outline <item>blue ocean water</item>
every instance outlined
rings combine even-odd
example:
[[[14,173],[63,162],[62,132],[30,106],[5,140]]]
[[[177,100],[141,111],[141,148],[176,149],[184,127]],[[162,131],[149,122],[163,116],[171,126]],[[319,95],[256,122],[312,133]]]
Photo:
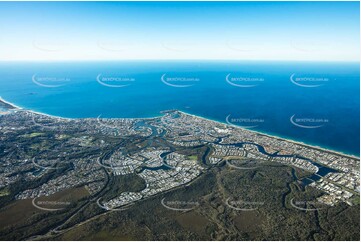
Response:
[[[146,117],[159,116],[161,110],[176,109],[225,123],[230,123],[266,133],[359,156],[360,148],[360,76],[359,63],[284,62],[267,62],[255,61],[251,62],[229,61],[130,61],[122,62],[0,62],[0,97],[24,108],[53,115],[73,118],[96,117]]]

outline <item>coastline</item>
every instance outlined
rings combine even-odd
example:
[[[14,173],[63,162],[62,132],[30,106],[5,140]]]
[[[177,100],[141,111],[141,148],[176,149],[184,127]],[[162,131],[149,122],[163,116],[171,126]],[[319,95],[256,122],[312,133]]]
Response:
[[[305,143],[301,141],[298,141],[287,138],[277,136],[261,132],[248,129],[239,126],[233,125],[232,125],[215,120],[207,118],[197,115],[190,114],[183,111],[177,110],[180,112],[187,115],[204,119],[213,121],[214,122],[219,123],[223,125],[230,126],[240,129],[255,133],[272,138],[289,142],[303,146],[319,150],[323,150],[322,151],[344,156],[355,159],[360,159],[360,157],[354,155],[348,154],[338,151],[333,150],[319,146],[315,145],[310,145]]]
[[[15,109],[24,109],[16,105],[5,100],[0,96],[0,102],[4,102],[3,103],[11,106]]]
[[[360,159],[360,157],[352,154],[348,154],[338,151],[333,150],[319,146],[315,145],[310,145],[305,143],[301,141],[298,141],[283,137],[281,137],[265,133],[257,131],[244,128],[239,126],[233,125],[226,123],[197,115],[192,114],[179,110],[170,110],[173,111],[177,111],[186,115],[192,116],[193,117],[205,119],[214,122],[227,126],[232,126],[232,127],[244,130],[272,138],[289,142],[309,148],[320,150],[324,152],[332,153],[354,159]],[[12,103],[5,100],[0,96],[0,102],[2,102],[13,107],[15,111],[16,110],[28,111],[37,114],[47,116],[53,118],[68,120],[87,119],[92,119],[90,118],[68,118],[57,116],[51,115],[44,113],[31,110],[25,109]],[[153,119],[158,118],[163,116],[164,115],[159,115],[159,116],[150,117],[146,118],[121,118],[124,119]],[[161,114],[163,114],[167,112],[168,111],[161,111]],[[103,118],[106,119],[114,119],[112,118]],[[99,115],[97,118],[93,118],[95,119],[99,118]],[[113,118],[116,119],[118,118]]]
[[[23,108],[17,105],[15,105],[15,104],[5,100],[0,96],[0,102],[2,102],[13,107],[12,111],[13,110],[22,111],[27,111],[33,113],[50,117],[59,119],[70,120],[74,120],[76,119],[62,117],[58,116],[56,116],[40,112],[38,112],[36,111]]]
[[[33,113],[50,117],[58,119],[71,120],[92,119],[96,119],[100,118],[101,114],[97,117],[78,118],[71,118],[53,115],[37,111],[24,108],[7,101],[0,96],[0,102],[2,102],[13,107],[12,111],[13,110],[22,111],[27,111]],[[141,119],[146,120],[158,118],[162,117],[164,115],[158,115],[160,116],[156,116],[141,118],[102,118],[103,119]]]

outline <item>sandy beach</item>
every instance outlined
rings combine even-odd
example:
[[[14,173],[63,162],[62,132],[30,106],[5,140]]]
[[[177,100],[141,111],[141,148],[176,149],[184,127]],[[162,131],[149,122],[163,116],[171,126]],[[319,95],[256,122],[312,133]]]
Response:
[[[323,148],[323,147],[311,145],[302,142],[284,138],[252,130],[241,127],[235,126],[237,125],[232,125],[218,121],[195,115],[187,113],[183,111],[178,110],[174,110],[172,111],[177,111],[183,114],[198,118],[209,120],[226,126],[231,126],[238,129],[245,130],[261,135],[266,136],[270,138],[281,140],[303,146],[309,148],[319,150],[325,152],[331,153],[355,159],[359,159],[359,157],[332,150]],[[30,110],[26,110],[33,113],[46,116],[53,118],[68,120],[76,120],[76,118],[67,118],[56,116]],[[25,110],[25,109],[22,108],[12,103],[5,100],[1,97],[0,98],[0,102],[2,102],[13,107],[15,109],[21,110]],[[138,119],[152,119],[162,117],[160,116],[156,117],[142,118],[135,118]],[[126,118],[129,119],[135,119],[133,118]],[[165,113],[167,112],[163,112],[161,113]],[[116,118],[112,118],[110,119],[114,119]]]

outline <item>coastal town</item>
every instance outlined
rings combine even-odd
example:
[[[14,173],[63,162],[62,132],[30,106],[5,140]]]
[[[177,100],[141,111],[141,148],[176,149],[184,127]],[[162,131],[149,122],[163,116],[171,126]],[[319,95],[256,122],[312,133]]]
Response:
[[[0,241],[276,241],[361,241],[360,167],[361,133],[360,1],[312,1],[186,0],[44,1],[0,1],[0,229]]]
[[[97,205],[106,210],[112,210],[133,204],[138,201],[174,189],[188,185],[213,167],[228,166],[233,169],[255,169],[265,163],[281,164],[303,170],[308,177],[295,182],[324,192],[317,200],[330,206],[343,202],[352,206],[359,196],[360,188],[359,158],[256,132],[230,125],[217,122],[175,110],[164,111],[161,117],[144,119],[107,119],[103,118],[71,119],[60,118],[21,109],[1,100],[2,111],[0,115],[0,151],[1,167],[0,190],[6,190],[21,182],[34,185],[26,186],[14,196],[18,200],[48,196],[74,187],[85,186],[89,194],[95,197],[106,189],[108,178],[133,174],[144,180],[145,188],[139,192],[125,191],[107,200],[98,197]]]

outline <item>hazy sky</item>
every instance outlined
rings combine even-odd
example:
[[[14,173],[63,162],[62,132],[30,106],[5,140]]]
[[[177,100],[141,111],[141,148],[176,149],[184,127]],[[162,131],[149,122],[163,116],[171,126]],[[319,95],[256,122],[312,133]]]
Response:
[[[52,2],[0,2],[0,60],[118,60],[131,59],[214,59],[269,60],[316,60],[339,61],[358,61],[360,50],[359,2],[204,2]]]

